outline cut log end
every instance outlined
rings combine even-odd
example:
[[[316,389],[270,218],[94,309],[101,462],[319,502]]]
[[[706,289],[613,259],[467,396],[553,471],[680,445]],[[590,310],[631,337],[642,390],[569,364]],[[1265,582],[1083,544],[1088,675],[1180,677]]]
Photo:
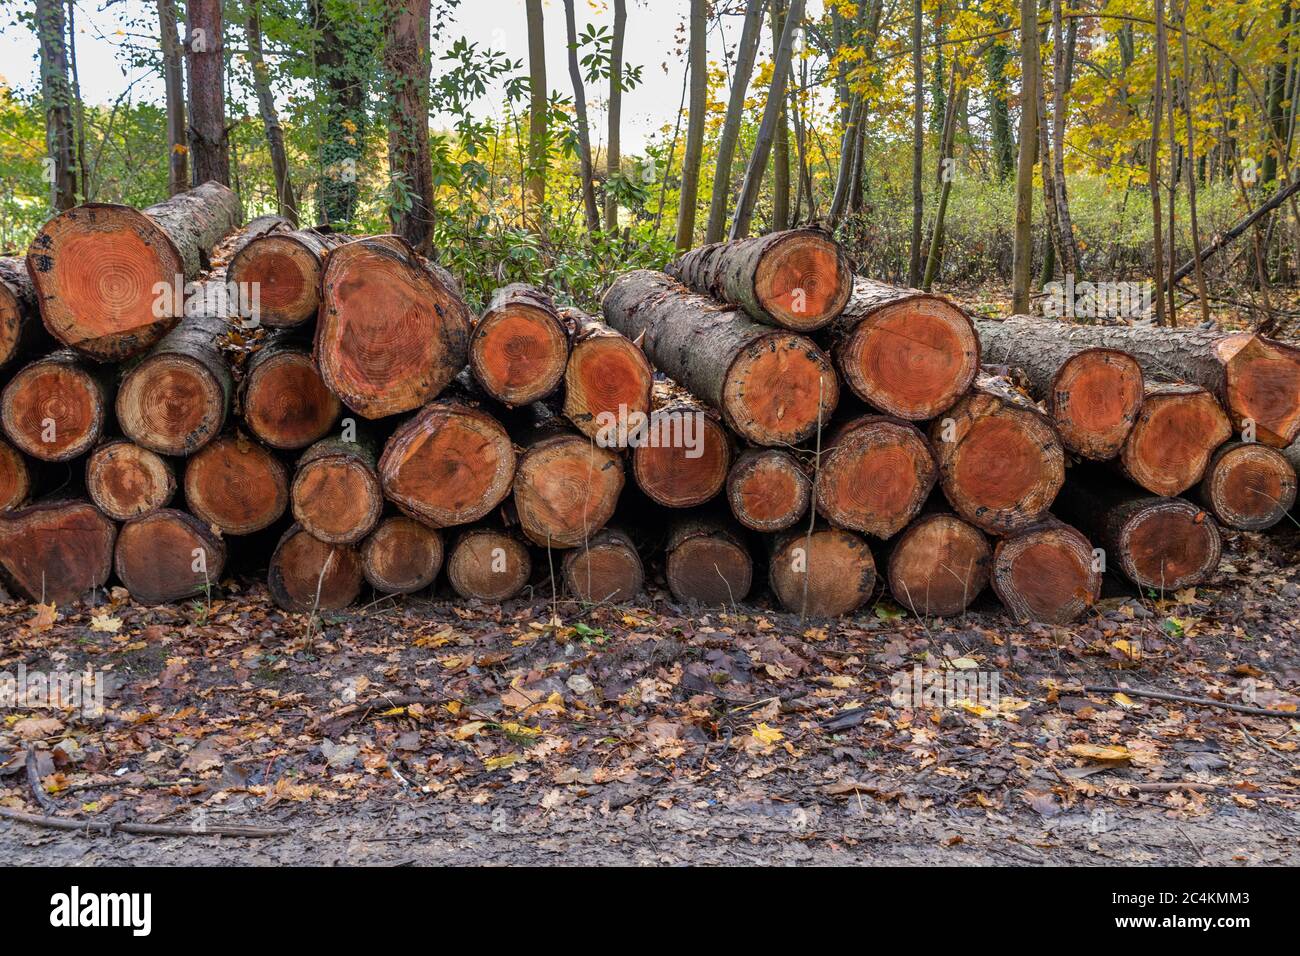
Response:
[[[170,602],[205,594],[217,585],[225,566],[226,552],[224,544],[204,523],[187,513],[171,509],[160,509],[126,523],[119,533],[114,561],[117,576],[136,601],[150,605]]]
[[[639,443],[632,453],[633,474],[638,485],[654,502],[669,508],[684,508],[703,504],[719,493],[725,484],[731,460],[730,441],[722,425],[707,413],[691,409],[668,409],[655,411],[649,418],[646,442]]]
[[[22,454],[8,442],[0,440],[0,511],[7,511],[17,508],[27,501],[32,492],[30,471]]]
[[[1082,351],[1068,359],[1061,367],[1054,380],[1049,410],[1057,426],[1062,442],[1075,453],[1094,460],[1109,460],[1118,454],[1140,413],[1143,400],[1143,373],[1140,365],[1131,355],[1115,349],[1096,348]]]
[[[763,252],[754,274],[754,291],[757,302],[772,320],[783,327],[798,331],[811,331],[821,328],[839,315],[848,300],[852,287],[852,275],[847,262],[832,238],[813,231],[793,230]]]
[[[531,559],[527,547],[514,536],[492,529],[481,528],[468,531],[461,535],[451,550],[447,562],[448,579],[454,590],[464,599],[476,598],[488,602],[503,602],[517,595],[527,583],[532,573]]]
[[[514,500],[521,528],[531,541],[543,547],[568,548],[580,545],[601,529],[612,516],[624,484],[623,463],[614,452],[596,445],[587,437],[574,434],[557,434],[535,443],[520,457],[513,484]]]
[[[160,454],[178,456],[192,454],[219,432],[225,421],[227,398],[222,385],[204,363],[195,358],[179,353],[157,354],[133,368],[123,379],[117,395],[116,412],[120,428],[133,442]]]
[[[308,533],[329,544],[349,544],[359,542],[375,528],[383,509],[383,496],[375,471],[355,456],[343,454],[323,454],[299,465],[292,482],[291,499],[294,518]]]
[[[1199,585],[1209,577],[1217,566],[1221,555],[1221,535],[1213,518],[1206,512],[1180,498],[1150,498],[1130,510],[1118,531],[1119,563],[1125,575],[1140,587],[1162,593]]]
[[[709,522],[686,521],[680,524],[671,532],[666,552],[665,576],[671,593],[678,602],[708,605],[735,605],[747,596],[752,584],[753,562],[748,550],[737,536],[722,526]]]
[[[284,349],[267,356],[251,367],[244,384],[244,421],[253,435],[272,447],[289,450],[304,448],[327,434],[341,412],[341,403],[326,387],[309,355],[293,349]]]
[[[94,588],[104,586],[112,570],[114,543],[117,533],[114,524],[88,502],[71,500],[57,501],[50,500],[0,515],[0,563],[12,581],[25,596],[33,601],[69,604]]]
[[[316,315],[319,303],[320,263],[319,257],[291,235],[273,234],[260,237],[247,244],[232,257],[227,269],[227,281],[258,289],[259,318],[262,325],[272,328],[285,328],[300,325]]]
[[[1222,525],[1242,530],[1257,531],[1269,528],[1283,519],[1296,501],[1297,479],[1295,470],[1281,451],[1254,443],[1233,443],[1218,449],[1207,469],[1200,488],[1201,499]]]
[[[564,375],[569,348],[567,335],[553,312],[527,304],[512,303],[487,313],[476,325],[470,338],[469,359],[472,374],[488,394],[506,404],[514,406],[527,404],[547,396],[558,386]]]
[[[618,422],[625,421],[635,413],[650,414],[653,373],[643,351],[622,335],[599,335],[581,339],[574,344],[564,375],[565,393],[562,413],[582,432],[592,438],[600,437],[602,429],[616,431]]]
[[[820,528],[810,534],[805,530],[792,530],[780,536],[774,544],[769,567],[770,584],[781,603],[788,611],[814,617],[830,617],[852,612],[865,604],[872,594],[876,580],[875,562],[865,539],[854,533],[838,529]]]
[[[727,496],[733,514],[741,524],[756,531],[775,532],[790,528],[806,512],[811,496],[812,484],[807,474],[796,458],[788,452],[778,449],[750,449],[741,454],[730,471],[727,482]]]
[[[1274,447],[1286,447],[1300,435],[1300,348],[1248,333],[1238,333],[1216,343],[1215,352],[1225,369],[1225,400],[1239,429],[1249,421],[1255,425],[1257,441]]]
[[[417,592],[431,585],[436,578],[443,562],[443,543],[439,532],[409,518],[395,515],[383,520],[366,539],[361,548],[361,559],[363,572],[368,583],[378,591],[385,593],[406,594]]]
[[[993,587],[999,598],[1017,620],[1063,625],[1076,619],[1095,603],[1100,593],[1101,577],[1091,544],[1083,534],[1068,525],[1052,522],[1041,527],[1024,530],[1001,540],[995,550],[993,568]]]
[[[1125,473],[1136,483],[1154,494],[1172,496],[1180,494],[1200,481],[1215,449],[1231,437],[1231,428],[1227,417],[1216,399],[1205,389],[1189,385],[1159,385],[1149,387],[1139,417],[1121,451],[1120,457]]]
[[[758,338],[739,352],[727,371],[722,388],[722,409],[731,427],[744,437],[758,445],[779,445],[796,444],[814,435],[820,425],[827,423],[839,400],[838,380],[827,355],[801,335],[777,332]]]
[[[167,506],[174,496],[177,486],[176,477],[170,464],[154,452],[127,441],[112,441],[99,446],[88,457],[86,467],[86,487],[90,498],[105,515],[117,521],[127,521]]]
[[[915,517],[933,489],[937,476],[937,465],[926,440],[914,426],[874,416],[865,416],[844,425],[834,439],[824,461],[816,489],[817,510],[834,525],[885,539],[897,533]]]
[[[189,459],[184,478],[185,497],[190,510],[201,520],[229,535],[246,535],[268,527],[283,515],[289,500],[287,472],[283,464],[269,450],[241,436],[219,437]]]
[[[316,539],[296,524],[285,532],[272,557],[268,573],[268,588],[276,605],[288,611],[301,613],[341,609],[353,603],[360,593],[363,578],[362,563],[357,549],[350,546],[329,544]]]
[[[887,573],[891,594],[898,603],[919,617],[949,617],[966,609],[988,584],[991,560],[990,547],[983,533],[971,524],[953,515],[935,514],[916,520],[898,539],[890,552]]]
[[[24,366],[10,381],[0,396],[0,419],[8,436],[17,448],[34,458],[47,461],[68,461],[90,450],[102,434],[107,409],[105,392],[97,378],[66,351]]]
[[[606,529],[598,533],[586,546],[566,552],[563,563],[563,575],[568,591],[585,604],[613,603],[630,601],[640,593],[644,584],[644,567],[634,543],[621,531]]]

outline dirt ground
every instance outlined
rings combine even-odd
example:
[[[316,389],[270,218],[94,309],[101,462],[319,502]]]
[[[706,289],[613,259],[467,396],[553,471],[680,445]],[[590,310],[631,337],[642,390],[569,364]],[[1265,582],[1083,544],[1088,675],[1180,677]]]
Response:
[[[987,596],[957,620],[918,620],[882,599],[850,618],[806,622],[758,603],[727,610],[680,608],[658,587],[639,605],[583,607],[542,597],[498,607],[440,600],[381,599],[362,609],[315,618],[275,611],[259,585],[230,582],[209,602],[145,609],[115,591],[94,607],[0,606],[0,673],[94,669],[108,685],[103,715],[17,706],[0,709],[0,808],[83,822],[149,823],[177,827],[188,835],[159,837],[58,831],[0,818],[0,864],[732,864],[1268,864],[1300,862],[1300,566],[1300,531],[1229,535],[1224,564],[1208,586],[1162,597],[1110,592],[1084,621],[1068,628],[1013,624]],[[996,675],[997,693],[915,702],[896,696],[898,677],[922,673]],[[1279,712],[1276,716],[1139,696],[1143,688]],[[260,839],[213,835],[228,826],[276,827],[282,834]]]

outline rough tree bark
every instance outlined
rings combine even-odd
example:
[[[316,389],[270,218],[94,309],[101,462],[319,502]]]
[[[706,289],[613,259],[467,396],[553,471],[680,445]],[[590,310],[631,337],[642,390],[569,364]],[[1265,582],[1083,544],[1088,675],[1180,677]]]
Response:
[[[421,255],[431,255],[432,247],[434,186],[429,143],[430,0],[388,0],[384,58],[391,105],[389,123],[388,152],[390,180],[402,201],[389,206],[389,216],[392,232],[402,238]]]
[[[707,0],[691,0],[690,4],[688,52],[690,79],[688,123],[679,194],[679,205],[676,235],[676,248],[683,251],[695,246],[694,233],[700,169],[706,120],[707,90]]]
[[[66,210],[76,205],[77,182],[75,148],[76,140],[73,121],[73,96],[69,80],[65,14],[62,0],[35,0],[34,23],[39,43],[41,89],[45,112],[46,158],[50,163],[51,209]]]
[[[224,92],[224,39],[221,0],[187,0],[187,25],[188,135],[192,165],[192,185],[197,186],[212,181],[230,186],[228,130],[226,126]]]
[[[290,175],[283,133],[270,84],[269,72],[263,52],[260,16],[260,0],[249,0],[246,23],[246,29],[249,51],[248,56],[255,92],[271,158],[278,214],[287,218],[296,226],[299,220],[298,203]]]
[[[163,67],[163,77],[166,107],[169,184],[169,195],[175,195],[189,187],[188,147],[183,67],[184,51],[178,34],[175,0],[157,0]]]

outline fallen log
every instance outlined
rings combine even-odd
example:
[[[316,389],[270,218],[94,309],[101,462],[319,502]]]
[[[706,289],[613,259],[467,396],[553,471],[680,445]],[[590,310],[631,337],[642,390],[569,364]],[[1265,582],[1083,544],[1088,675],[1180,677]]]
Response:
[[[980,342],[970,319],[962,309],[944,297],[856,277],[849,302],[832,326],[834,362],[852,391],[878,411],[909,421],[929,420],[946,412],[969,389],[980,368]]]
[[[0,393],[0,424],[12,443],[25,454],[42,461],[68,461],[89,451],[101,438],[113,394],[111,378],[100,368],[92,366],[71,350],[63,349],[26,365],[17,372]]]
[[[630,338],[640,341],[649,360],[676,382],[723,415],[726,425],[751,442],[766,446],[795,444],[809,437],[829,419],[839,399],[839,386],[828,357],[809,340],[799,335],[753,322],[740,312],[693,293],[663,273],[641,270],[621,274],[605,295],[602,306],[607,323]]]
[[[569,548],[581,545],[602,528],[613,515],[625,482],[623,461],[615,452],[597,445],[591,439],[557,424],[553,418],[550,423],[531,428],[520,434],[516,443],[521,449],[513,481],[513,500],[521,529],[531,542],[543,547]]]
[[[559,386],[564,376],[570,349],[569,328],[561,319],[549,295],[531,285],[516,283],[497,289],[480,318],[475,322],[469,336],[469,367],[474,378],[489,396],[509,406],[522,406],[545,398]]]
[[[594,439],[604,430],[608,435],[611,425],[616,433],[619,421],[625,422],[638,414],[648,415],[651,410],[653,379],[651,366],[639,346],[617,331],[576,309],[560,309],[561,318],[569,325],[572,345],[564,375],[563,414],[583,433]]]
[[[910,524],[893,542],[886,564],[886,575],[891,594],[897,603],[919,617],[949,617],[964,611],[988,585],[992,555],[987,539],[979,529],[955,515],[935,513],[924,515]]]
[[[655,409],[644,421],[644,428],[634,430],[631,455],[632,473],[637,484],[653,502],[668,508],[686,508],[701,505],[715,497],[725,485],[732,458],[732,439],[718,416],[682,390],[660,383],[655,390]],[[596,439],[607,445],[609,438]]]
[[[271,447],[284,450],[302,449],[325,436],[338,420],[342,407],[338,398],[326,388],[307,348],[297,343],[285,332],[272,338],[248,360],[241,386],[241,404],[244,422],[252,434]]]
[[[415,409],[437,397],[466,364],[469,327],[469,312],[447,273],[386,238],[354,240],[331,250],[322,275],[322,300],[317,324],[314,355],[324,382],[351,410],[373,420]]]
[[[876,584],[876,566],[869,546],[864,538],[850,531],[820,526],[810,532],[807,528],[789,530],[773,537],[770,545],[769,582],[784,609],[804,616],[827,617],[850,613],[868,601]]]
[[[239,225],[243,214],[236,194],[217,182],[208,182],[142,210],[115,204],[87,203],[61,213],[44,224],[30,246],[26,259],[46,328],[57,340],[100,361],[118,361],[148,350],[174,327],[183,314],[180,297],[171,292],[207,269],[212,251],[220,240]]]
[[[0,514],[0,565],[9,581],[31,601],[69,605],[91,589],[104,586],[112,570],[114,545],[117,534],[116,526],[87,501],[73,499],[52,498]]]
[[[316,539],[295,523],[283,534],[271,558],[267,576],[268,589],[276,605],[289,612],[312,613],[322,610],[337,610],[352,604],[360,593],[363,577],[361,558],[355,546],[330,544]]]
[[[398,427],[386,443],[378,466],[383,494],[412,517],[439,528],[469,523],[484,517],[509,495],[516,466],[516,452],[504,427],[487,412],[459,401],[441,400],[428,405]]]
[[[290,493],[293,517],[306,532],[324,542],[332,544],[352,544],[360,542],[374,529],[382,514],[384,498],[376,468],[376,444],[367,433],[359,432],[353,442],[337,438],[325,438],[315,443],[303,453],[296,467]]]
[[[887,539],[903,529],[920,511],[935,486],[938,471],[934,455],[925,437],[913,425],[877,415],[862,415],[836,426],[823,448],[822,461],[814,492],[817,510],[831,525]]]
[[[493,527],[481,526],[462,532],[449,552],[447,563],[448,582],[462,598],[498,603],[514,598],[527,584],[532,572],[531,556],[525,544],[515,535]]]
[[[187,506],[194,516],[225,535],[247,535],[268,527],[284,514],[289,502],[289,485],[287,468],[270,450],[240,434],[226,434],[211,442],[188,460],[184,476],[184,489]]]
[[[0,257],[0,368],[53,350],[55,346],[40,318],[34,286],[22,259],[15,257]]]
[[[1207,390],[1198,386],[1178,383],[1148,383],[1141,412],[1121,450],[1119,460],[1123,471],[1129,479],[1152,493],[1167,496],[1178,495],[1196,485],[1201,479],[1215,449],[1232,436],[1229,422],[1218,402]]]
[[[635,544],[626,533],[618,529],[607,527],[596,533],[585,545],[566,551],[562,563],[562,574],[567,590],[583,603],[592,605],[630,601],[640,593],[644,584],[644,568]]]
[[[32,475],[25,458],[14,446],[0,439],[0,511],[13,510],[26,503],[32,492]]]
[[[991,534],[1005,534],[1033,524],[1044,517],[1064,482],[1064,451],[1050,421],[1028,400],[1002,380],[982,375],[974,389],[943,417],[932,422],[929,438],[939,466],[939,481],[948,500],[959,515]]]
[[[1044,405],[1055,424],[1063,444],[1074,453],[1093,460],[1105,460],[1116,457],[1138,417],[1144,396],[1144,380],[1141,365],[1130,355],[1117,349],[1089,346],[1067,340],[1040,338],[1028,333],[1016,323],[974,319],[984,365],[1006,365],[1022,371],[1028,379],[1032,397]]]
[[[1221,446],[1213,455],[1198,489],[1199,501],[1212,512],[1220,524],[1241,530],[1256,531],[1267,529],[1284,519],[1295,503],[1297,492],[1297,472],[1283,452],[1257,443],[1232,442]]]
[[[852,272],[846,256],[829,233],[819,229],[803,228],[708,245],[685,253],[666,269],[668,274],[696,292],[741,308],[756,321],[801,332],[809,332],[823,327],[842,312],[851,292]]]
[[[680,603],[698,603],[704,605],[734,605],[746,597],[752,584],[753,562],[748,550],[740,536],[721,522],[707,517],[691,515],[676,519],[670,528],[665,548],[665,578],[673,597]]]
[[[1091,542],[1076,529],[1050,517],[1038,525],[1015,532],[996,543],[993,560],[992,585],[999,599],[1016,620],[1062,625],[1072,622],[1094,605],[1100,594],[1102,579],[1101,564]]]
[[[177,488],[176,476],[172,464],[157,454],[127,440],[116,439],[102,443],[91,452],[86,463],[86,489],[91,501],[107,516],[117,521],[127,521],[171,504]]]
[[[320,301],[321,275],[324,261],[330,250],[346,241],[348,237],[314,228],[295,230],[288,226],[268,231],[250,240],[231,256],[227,266],[227,276],[230,282],[258,288],[259,311],[257,317],[260,324],[270,328],[289,328],[305,324],[316,317]]]
[[[226,562],[226,550],[223,542],[204,522],[183,511],[164,508],[126,522],[119,533],[113,561],[117,576],[136,602],[151,605],[161,604],[207,594],[218,584]]]
[[[753,530],[764,532],[777,532],[791,527],[805,514],[811,499],[812,483],[803,464],[787,450],[770,449],[746,449],[737,459],[727,475],[727,498],[733,514],[742,525]]]
[[[362,544],[360,554],[363,573],[367,582],[379,592],[391,594],[410,594],[428,587],[436,578],[443,562],[443,544],[441,534],[436,530],[404,516],[391,516],[382,520]]]

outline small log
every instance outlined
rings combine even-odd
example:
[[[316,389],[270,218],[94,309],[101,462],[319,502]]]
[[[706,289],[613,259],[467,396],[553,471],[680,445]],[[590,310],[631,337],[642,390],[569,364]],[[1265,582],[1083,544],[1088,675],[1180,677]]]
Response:
[[[155,453],[126,440],[116,439],[101,444],[90,453],[86,465],[86,486],[89,497],[104,514],[117,521],[127,521],[171,504],[177,488],[176,472],[168,461]]]
[[[533,429],[517,441],[522,448],[513,482],[513,498],[521,529],[532,542],[542,547],[569,548],[581,545],[602,528],[613,515],[625,481],[623,463],[616,453],[573,431],[552,424]]]
[[[747,449],[736,459],[727,476],[727,497],[733,515],[744,527],[763,532],[781,531],[793,526],[806,511],[811,498],[812,483],[803,464],[790,452],[780,449]]]
[[[632,601],[641,591],[644,584],[644,568],[638,552],[631,538],[623,531],[607,527],[593,535],[586,545],[565,552],[562,564],[562,572],[566,587],[579,601],[591,605]]]
[[[775,536],[770,544],[769,583],[784,609],[810,617],[831,617],[853,612],[869,600],[876,583],[876,566],[869,546],[864,538],[850,531],[820,526],[809,532],[808,528],[792,529]]]
[[[308,322],[316,316],[320,302],[321,275],[325,258],[331,249],[346,241],[348,237],[312,228],[294,231],[287,226],[268,231],[244,244],[228,261],[227,272],[228,281],[259,289],[259,323],[270,328],[291,328]]]
[[[527,547],[518,537],[508,532],[485,526],[470,529],[461,533],[450,551],[447,561],[447,576],[452,588],[463,598],[498,603],[511,599],[525,587],[532,573],[531,558]]]
[[[817,511],[833,525],[887,539],[903,529],[920,511],[934,487],[938,471],[934,455],[925,437],[913,425],[876,415],[863,415],[837,426],[823,450],[822,464],[815,488]]]
[[[354,602],[359,596],[363,580],[362,562],[357,549],[353,546],[329,544],[316,539],[295,523],[282,536],[272,556],[267,576],[268,588],[276,605],[287,611],[304,613],[345,608]]]
[[[227,434],[213,441],[189,459],[184,476],[185,497],[189,509],[195,517],[226,535],[247,535],[269,527],[285,513],[289,499],[288,473],[284,465],[270,450],[241,434]]]
[[[756,321],[805,333],[824,327],[842,312],[849,298],[853,278],[848,259],[830,234],[817,228],[802,228],[709,245],[687,252],[667,269],[668,274],[696,292],[742,308]]]
[[[1200,502],[1210,510],[1221,525],[1248,531],[1264,530],[1282,521],[1295,504],[1297,492],[1297,472],[1283,452],[1257,443],[1227,443],[1219,448],[1211,459],[1198,490]]]
[[[466,364],[469,327],[469,311],[446,273],[387,239],[360,239],[340,245],[329,253],[322,278],[322,300],[317,324],[314,354],[324,382],[351,410],[373,420],[415,409],[436,398]]]
[[[706,517],[689,516],[676,519],[670,528],[665,549],[665,576],[670,591],[679,603],[695,602],[704,605],[735,605],[746,597],[752,585],[753,563],[747,547],[739,534],[719,521]]]
[[[272,338],[249,359],[241,385],[241,403],[244,423],[257,438],[271,447],[284,450],[302,449],[325,436],[338,420],[342,407],[337,397],[327,389],[307,348],[295,343],[285,332]]]
[[[14,446],[0,439],[0,511],[7,511],[15,509],[26,503],[32,492],[32,475],[25,458]]]
[[[100,361],[120,361],[148,350],[175,326],[183,314],[181,296],[159,292],[178,288],[207,268],[213,249],[221,239],[238,226],[243,214],[236,194],[217,182],[208,182],[142,210],[115,204],[87,203],[64,212],[45,223],[35,237],[27,254],[27,268],[34,282],[44,324],[57,340]]]
[[[638,485],[653,502],[669,508],[686,508],[704,504],[718,494],[725,485],[732,458],[731,439],[717,414],[704,406],[683,390],[661,383],[655,390],[655,408],[645,421],[645,427],[632,436],[632,472]],[[608,445],[608,439],[597,438],[602,444]]]
[[[202,521],[183,511],[164,508],[126,522],[119,533],[114,559],[116,574],[136,602],[149,605],[167,603],[210,593],[220,580],[226,562],[226,548],[220,538]]]
[[[569,329],[561,319],[550,296],[533,286],[517,283],[497,289],[480,318],[475,322],[469,338],[469,367],[475,379],[489,396],[509,406],[527,405],[551,394],[564,378],[569,352]]]
[[[376,468],[375,444],[366,433],[359,433],[357,442],[328,437],[313,444],[299,460],[292,484],[291,499],[294,519],[310,534],[324,542],[334,544],[351,544],[359,542],[375,528],[383,511],[383,496]]]
[[[643,351],[656,367],[721,414],[730,428],[756,445],[773,446],[795,444],[812,436],[829,418],[839,400],[839,385],[828,357],[809,338],[753,322],[741,312],[694,293],[661,272],[641,270],[621,274],[608,291],[601,305],[607,322],[626,336],[642,342]]]
[[[386,444],[378,467],[384,495],[412,517],[439,528],[468,523],[484,517],[509,495],[516,465],[516,454],[506,429],[487,412],[458,401],[444,400],[431,403],[398,427]]]
[[[1000,600],[1016,620],[1065,625],[1077,619],[1094,605],[1100,594],[1102,575],[1090,541],[1078,530],[1057,520],[1049,519],[1038,525],[1015,532],[999,541],[994,551],[992,585]]]
[[[1122,448],[1119,460],[1126,476],[1152,493],[1167,496],[1178,495],[1200,482],[1214,450],[1232,436],[1230,424],[1218,402],[1207,390],[1194,385],[1171,383],[1150,383],[1147,387],[1140,415]]]
[[[988,585],[992,555],[987,539],[979,529],[955,515],[936,513],[922,516],[911,524],[898,536],[890,550],[887,565],[887,577],[891,594],[897,603],[919,617],[949,617],[964,611]]]
[[[34,458],[45,461],[67,461],[86,453],[101,438],[112,397],[111,379],[101,370],[92,366],[66,348],[26,365],[15,374],[0,394],[0,421],[5,433],[18,449]]]
[[[117,534],[115,525],[87,501],[51,498],[16,510],[0,513],[0,566],[12,584],[30,600],[63,605],[71,603],[93,588],[102,587],[107,581],[112,570],[114,544]]]
[[[879,411],[911,422],[932,419],[948,411],[970,387],[980,368],[980,342],[970,319],[962,309],[947,298],[856,277],[851,298],[832,328],[835,362],[849,387],[863,400]]]
[[[939,466],[939,479],[946,497],[959,515],[987,532],[1000,535],[1032,525],[1043,518],[1064,482],[1064,451],[1051,422],[1027,399],[1002,380],[982,375],[975,388],[943,417],[932,422],[929,439]]]
[[[404,516],[391,516],[382,520],[361,546],[361,561],[363,573],[368,583],[378,591],[393,594],[410,594],[428,587],[436,578],[443,562],[443,541],[438,531]]]
[[[40,318],[34,286],[22,259],[15,257],[0,257],[0,368],[53,350],[55,346]]]
[[[560,315],[570,328],[572,345],[565,371],[563,413],[581,432],[594,439],[600,432],[640,414],[649,414],[652,403],[653,371],[640,347],[612,328],[575,309],[561,309]]]

